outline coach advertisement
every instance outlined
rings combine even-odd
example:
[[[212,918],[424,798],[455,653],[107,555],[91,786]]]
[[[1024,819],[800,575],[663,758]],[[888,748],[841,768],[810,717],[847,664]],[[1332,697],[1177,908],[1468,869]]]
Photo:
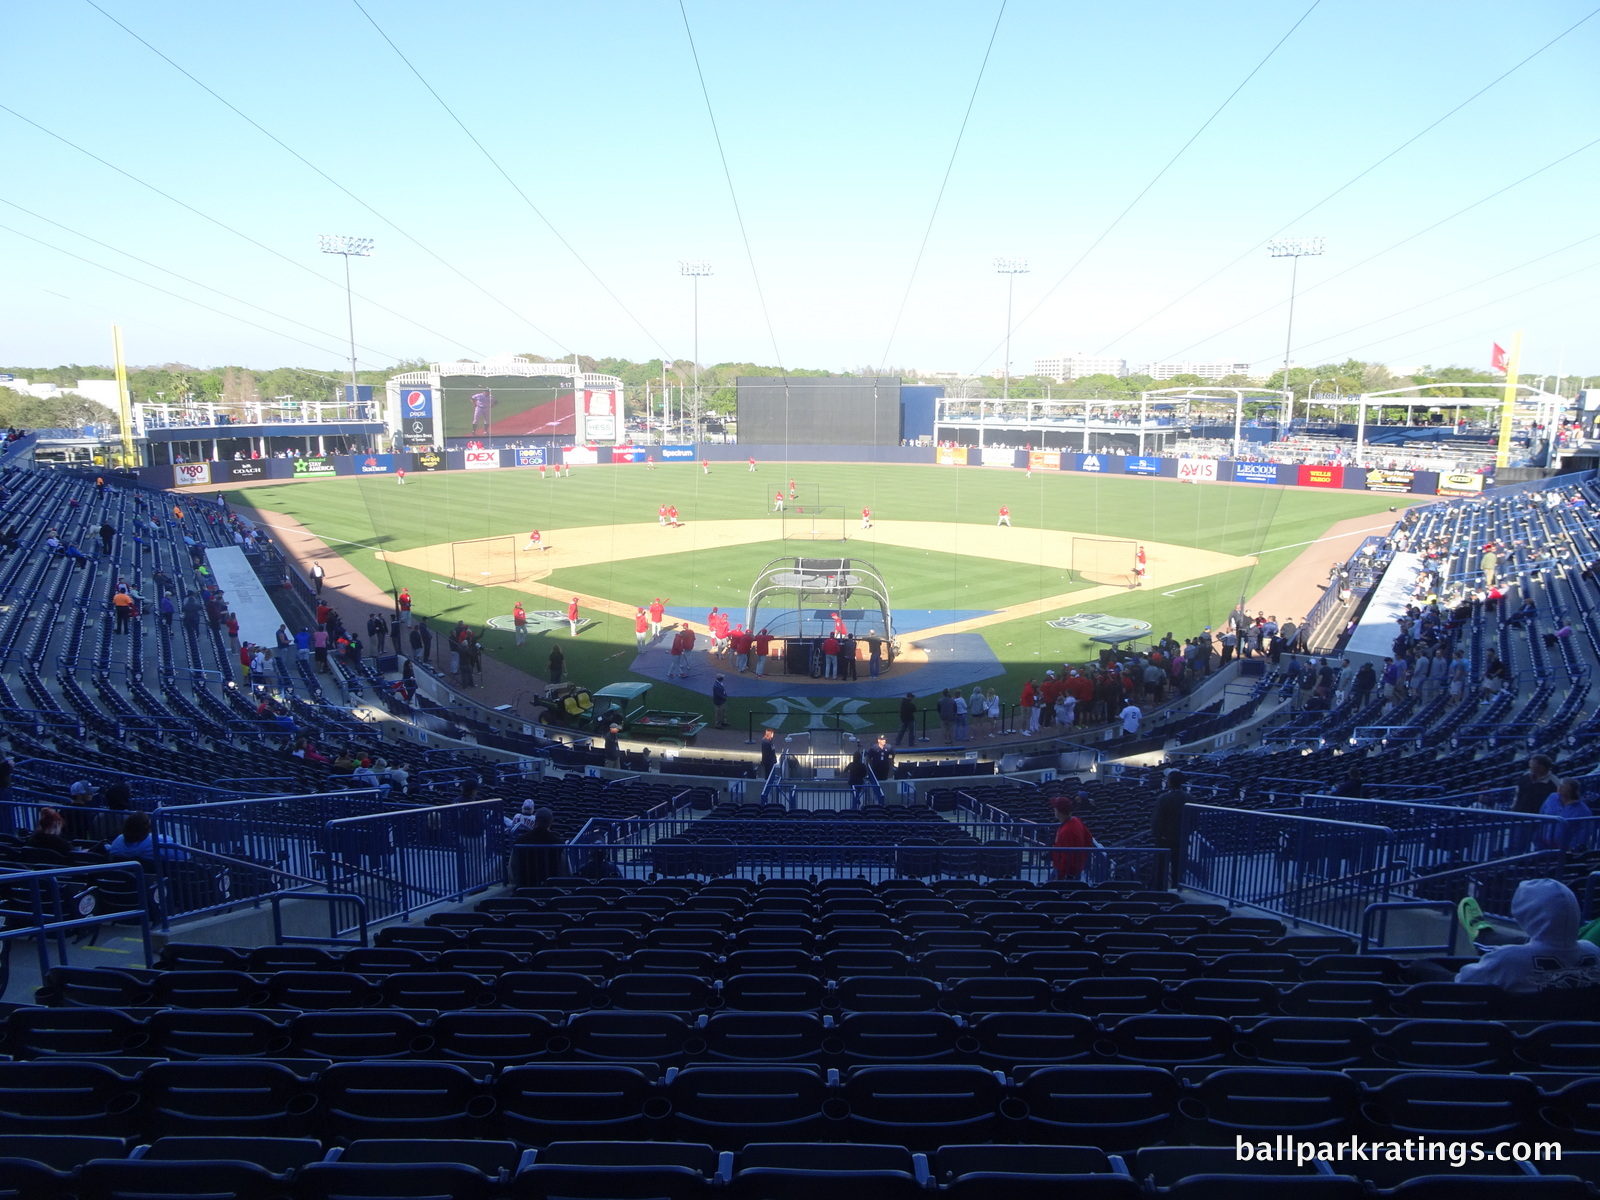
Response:
[[[213,464],[207,460],[202,462],[182,463],[173,464],[173,472],[174,486],[180,487],[206,485],[212,482],[211,468]]]
[[[1278,464],[1270,462],[1237,461],[1232,464],[1233,468],[1233,476],[1236,481],[1275,484],[1280,483]]]
[[[1344,469],[1342,465],[1299,465],[1297,481],[1298,486],[1330,488],[1342,488]]]
[[[1127,456],[1123,462],[1123,469],[1125,473],[1144,475],[1160,475],[1162,470],[1162,458],[1154,456]]]
[[[220,462],[212,464],[212,482],[248,481],[269,478],[268,465],[271,460],[248,460],[246,461]]]
[[[1369,468],[1366,473],[1365,485],[1367,490],[1376,492],[1407,493],[1411,491],[1415,478],[1415,472],[1410,470],[1397,470]]]
[[[445,454],[435,451],[428,451],[411,455],[412,468],[419,471],[430,472],[442,471],[447,469],[448,464]]]
[[[967,465],[969,460],[967,447],[940,447],[938,451],[937,460],[938,465]]]
[[[1481,494],[1485,477],[1476,473],[1447,472],[1438,474],[1437,495],[1472,496]]]
[[[693,461],[696,457],[696,448],[692,445],[663,445],[660,449],[660,456],[663,461],[677,461],[684,460]]]
[[[1028,470],[1060,470],[1062,454],[1058,451],[1030,451],[1028,455]]]
[[[500,453],[497,449],[489,448],[470,449],[463,450],[463,467],[468,470],[496,469],[500,464]]]
[[[1177,479],[1193,482],[1214,482],[1218,476],[1216,459],[1205,458],[1180,458],[1177,462]]]
[[[546,450],[542,447],[535,448],[518,448],[515,452],[515,465],[519,467],[535,467],[546,465]]]
[[[308,457],[294,460],[293,473],[295,477],[316,476],[330,476],[337,474],[335,464],[327,458],[319,457]]]

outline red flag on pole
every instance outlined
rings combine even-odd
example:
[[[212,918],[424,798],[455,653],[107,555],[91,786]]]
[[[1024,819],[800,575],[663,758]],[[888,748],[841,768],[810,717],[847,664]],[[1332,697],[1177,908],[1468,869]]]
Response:
[[[1496,342],[1492,348],[1491,363],[1491,370],[1503,373],[1508,370],[1509,358],[1507,351]]]

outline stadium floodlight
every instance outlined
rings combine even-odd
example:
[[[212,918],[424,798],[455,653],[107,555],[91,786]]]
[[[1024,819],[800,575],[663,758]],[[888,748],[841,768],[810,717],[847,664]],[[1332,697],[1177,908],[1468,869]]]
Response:
[[[1284,398],[1284,408],[1282,429],[1285,435],[1292,433],[1293,408],[1293,394],[1289,379],[1293,321],[1299,257],[1322,256],[1325,248],[1325,238],[1320,236],[1271,239],[1267,244],[1270,256],[1274,258],[1290,257],[1293,261],[1289,302],[1283,382]],[[1311,410],[1309,393],[1307,411]]]
[[[700,278],[710,276],[714,274],[711,264],[708,260],[679,260],[680,276],[691,277],[693,286],[693,347],[694,361],[693,365],[694,379],[694,441],[698,442],[700,425],[701,397],[699,378],[698,325],[698,283]]]
[[[347,292],[347,317],[349,329],[350,353],[351,404],[355,404],[357,396],[357,363],[353,324],[353,297],[349,262],[351,257],[366,257],[372,255],[374,243],[373,238],[322,234],[319,238],[321,253],[341,255],[344,261]]]
[[[1019,274],[1028,273],[1029,267],[1027,260],[1019,257],[995,257],[994,262],[995,272],[1007,275],[1007,309],[1005,347],[1003,370],[1003,402],[1009,398],[1009,370],[1010,364],[1012,321],[1012,303],[1015,277]],[[981,446],[983,439],[981,404],[980,400],[980,420],[979,437]]]

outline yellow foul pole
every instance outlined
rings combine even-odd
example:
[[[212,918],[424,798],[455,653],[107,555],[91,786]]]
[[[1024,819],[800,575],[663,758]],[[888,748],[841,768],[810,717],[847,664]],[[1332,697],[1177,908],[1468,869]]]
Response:
[[[1503,468],[1509,466],[1509,454],[1518,384],[1522,331],[1516,331],[1507,360],[1506,386],[1504,390],[1496,459],[1497,467]]]
[[[131,412],[131,402],[120,326],[112,325],[115,373],[117,387],[119,419],[122,445],[122,467],[129,468],[137,465],[134,460],[133,431]]]

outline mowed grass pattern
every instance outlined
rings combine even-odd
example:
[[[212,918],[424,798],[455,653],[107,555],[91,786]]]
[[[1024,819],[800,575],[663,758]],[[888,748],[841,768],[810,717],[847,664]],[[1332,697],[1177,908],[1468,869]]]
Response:
[[[420,571],[385,563],[372,552],[541,530],[655,522],[658,504],[675,503],[684,522],[765,517],[774,493],[792,478],[823,505],[843,508],[852,542],[767,542],[558,570],[545,582],[631,604],[666,595],[687,606],[742,608],[754,570],[779,554],[858,554],[882,569],[899,608],[995,609],[1072,590],[1062,564],[1021,565],[854,541],[862,506],[871,507],[875,520],[994,523],[1001,503],[1010,506],[1014,527],[1072,530],[1093,536],[1158,541],[1261,558],[1256,568],[1223,573],[1168,597],[1154,585],[1096,601],[1087,610],[1137,617],[1182,638],[1218,622],[1239,599],[1261,587],[1334,523],[1416,501],[1387,495],[1250,485],[1184,485],[1163,480],[1000,469],[831,464],[762,464],[754,475],[741,464],[716,464],[708,477],[692,464],[662,465],[652,471],[637,465],[576,467],[570,479],[541,478],[536,469],[410,474],[403,488],[390,476],[296,482],[239,490],[236,503],[294,517],[387,591],[410,586],[416,610],[447,626],[460,619],[480,628],[490,616],[508,614],[519,592],[493,587],[458,593]],[[1098,647],[1047,623],[1060,612],[1006,621],[982,630],[1005,670],[985,681],[1012,702],[1023,681],[1048,667],[1090,658]],[[625,677],[634,652],[631,620],[600,616],[597,625],[575,641],[561,636],[570,676],[595,688]],[[549,648],[539,636],[518,649],[508,635],[489,631],[484,642],[493,654],[542,677]],[[703,696],[658,683],[655,698],[660,705],[704,708]]]

